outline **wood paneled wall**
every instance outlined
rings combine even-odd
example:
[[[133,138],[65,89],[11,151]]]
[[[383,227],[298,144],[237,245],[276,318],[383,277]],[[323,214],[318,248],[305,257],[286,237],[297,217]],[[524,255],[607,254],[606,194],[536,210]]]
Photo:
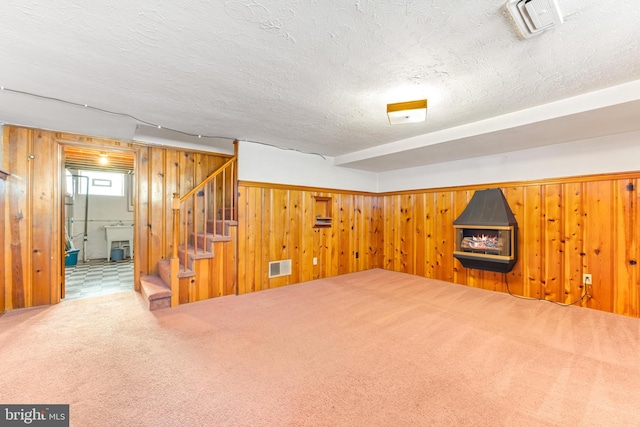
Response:
[[[51,284],[58,282],[60,275],[60,266],[52,256],[55,250],[59,252],[61,247],[60,234],[53,231],[59,228],[61,211],[53,208],[60,195],[58,182],[60,174],[58,166],[59,152],[53,136],[50,132],[36,132],[26,129],[5,126],[3,139],[4,149],[4,164],[1,168],[12,174],[5,181],[5,221],[3,225],[5,237],[3,263],[2,267],[5,285],[5,308],[8,309],[50,304],[56,301]]]
[[[514,294],[566,303],[577,300],[583,294],[582,273],[592,273],[593,285],[588,288],[591,298],[582,301],[583,306],[640,318],[639,229],[638,186],[640,182],[640,172],[507,184],[501,186],[519,225],[519,259],[512,272],[504,274],[465,269],[453,256],[453,220],[461,213],[475,190],[485,186],[414,191],[382,195],[252,183],[244,182],[239,186],[238,267],[238,293],[245,293],[373,268],[383,268],[501,292],[509,290]],[[135,281],[138,288],[140,276],[155,272],[157,262],[169,256],[171,249],[171,195],[175,192],[182,194],[225,161],[226,157],[8,126],[4,126],[4,163],[0,168],[12,174],[5,181],[2,262],[5,297],[4,307],[8,309],[55,303],[59,301],[59,286],[63,269],[62,228],[61,161],[65,144],[132,151],[136,155]],[[331,197],[332,227],[315,228],[315,196]],[[268,279],[268,262],[292,259],[292,275]]]
[[[244,293],[377,267],[500,292],[507,292],[507,285],[512,294],[569,304],[581,298],[585,290],[582,281],[583,272],[592,274],[593,283],[587,290],[591,296],[578,305],[640,318],[640,279],[638,270],[640,231],[640,210],[638,206],[638,189],[640,172],[629,173],[507,184],[500,186],[517,219],[519,228],[518,261],[511,273],[503,274],[464,268],[453,256],[454,244],[453,222],[464,209],[476,189],[484,189],[490,186],[463,187],[384,194],[350,194],[346,192],[324,192],[320,189],[313,189],[249,183],[241,183],[239,205],[239,292]],[[314,228],[313,196],[329,196],[332,201],[333,223],[332,228]],[[268,262],[292,258],[293,271],[291,276],[268,279]],[[312,263],[314,256],[319,260],[317,266]]]
[[[157,274],[157,262],[170,257],[172,246],[172,201],[173,193],[184,195],[205,178],[225,163],[229,158],[205,153],[188,152],[159,147],[137,146],[136,178],[138,198],[136,216],[136,227],[140,235],[140,245],[136,244],[136,251],[135,255],[141,262],[136,262],[136,270],[139,274],[136,278],[136,283],[139,283],[139,275]]]
[[[501,187],[519,224],[518,261],[511,273],[505,274],[466,269],[453,257],[454,243],[453,221],[464,209],[476,188],[457,188],[382,195],[384,210],[384,268],[475,287],[503,292],[510,290],[513,294],[565,303],[576,301],[583,294],[582,273],[592,273],[593,285],[587,289],[591,297],[581,302],[583,306],[634,317],[640,317],[638,262],[640,256],[638,252],[639,230],[638,188],[640,173],[595,176],[543,182],[514,184]]]
[[[246,293],[374,268],[382,267],[382,211],[379,197],[371,194],[358,194],[343,192],[329,192],[308,188],[246,183],[239,184],[238,277],[238,293]],[[331,198],[332,227],[315,228],[315,196],[322,196]],[[269,261],[292,260],[292,275],[268,279]],[[312,264],[315,257],[318,264]]]
[[[5,286],[5,308],[11,309],[56,303],[60,301],[60,285],[63,275],[64,264],[61,184],[64,172],[62,165],[65,146],[69,145],[102,149],[106,151],[124,151],[133,153],[136,157],[135,172],[136,188],[134,246],[135,261],[134,282],[138,290],[140,276],[156,272],[157,262],[168,257],[171,251],[171,197],[174,192],[185,194],[196,183],[225,162],[227,157],[203,153],[189,152],[162,147],[153,147],[126,142],[10,126],[5,126],[3,135],[4,163],[0,168],[12,174],[6,180],[4,203],[5,220],[3,226],[4,236],[2,267]]]

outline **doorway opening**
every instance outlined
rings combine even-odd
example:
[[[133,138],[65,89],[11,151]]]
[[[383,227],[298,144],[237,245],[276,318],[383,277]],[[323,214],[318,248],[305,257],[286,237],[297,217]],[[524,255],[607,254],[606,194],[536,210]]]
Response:
[[[134,201],[135,175],[134,171],[135,157],[133,153],[112,151],[72,146],[64,146],[64,166],[65,170],[63,215],[64,221],[64,239],[65,245],[63,269],[64,284],[61,296],[63,300],[69,300],[134,290]]]

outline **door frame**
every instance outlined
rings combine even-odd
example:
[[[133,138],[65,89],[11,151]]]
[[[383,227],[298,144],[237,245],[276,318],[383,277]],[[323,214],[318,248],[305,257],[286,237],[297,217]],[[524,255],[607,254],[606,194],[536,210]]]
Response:
[[[0,263],[4,263],[5,257],[4,250],[5,252],[5,208],[4,210],[5,202],[5,181],[10,174],[0,169],[0,199],[2,203],[0,210]],[[0,274],[0,315],[5,312],[6,308],[5,303],[5,279],[4,274]],[[0,265],[4,270],[4,266]]]
[[[138,224],[139,216],[137,189],[137,177],[135,173],[137,169],[140,150],[141,146],[134,143],[125,143],[115,140],[77,137],[77,139],[69,138],[67,134],[58,134],[56,139],[58,154],[58,181],[57,185],[58,195],[55,201],[56,205],[54,209],[59,215],[57,235],[59,236],[59,244],[55,251],[54,259],[58,259],[57,266],[59,279],[53,284],[55,288],[52,292],[52,303],[59,303],[65,296],[65,275],[66,271],[65,258],[66,253],[65,244],[65,193],[64,188],[66,177],[66,164],[65,147],[76,147],[103,151],[107,153],[112,153],[116,152],[132,154],[134,158],[133,163],[134,174],[131,189],[133,193],[134,225],[134,239],[132,253],[136,253],[140,244],[140,236]],[[136,267],[136,258],[134,258],[134,289],[139,291],[139,273]]]

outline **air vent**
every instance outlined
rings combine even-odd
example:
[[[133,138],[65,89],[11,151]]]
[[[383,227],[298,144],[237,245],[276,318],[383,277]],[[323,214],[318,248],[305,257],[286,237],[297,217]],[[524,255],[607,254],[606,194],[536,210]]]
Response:
[[[269,278],[273,278],[282,276],[286,276],[291,274],[291,260],[283,260],[281,261],[269,262]]]
[[[505,6],[521,36],[528,38],[540,34],[545,31],[563,23],[563,18],[561,14],[557,0],[508,0]]]

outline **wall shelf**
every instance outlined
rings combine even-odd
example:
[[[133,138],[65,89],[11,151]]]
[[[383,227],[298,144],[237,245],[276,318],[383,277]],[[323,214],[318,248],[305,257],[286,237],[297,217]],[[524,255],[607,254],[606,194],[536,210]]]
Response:
[[[314,196],[314,209],[315,219],[314,228],[326,228],[331,227],[332,223],[331,206],[332,208],[331,197],[321,196]]]

